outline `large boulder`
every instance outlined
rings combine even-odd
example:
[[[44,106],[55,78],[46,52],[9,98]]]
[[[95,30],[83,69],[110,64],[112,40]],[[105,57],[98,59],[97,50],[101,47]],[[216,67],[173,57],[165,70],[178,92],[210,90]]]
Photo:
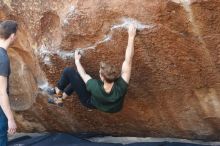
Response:
[[[110,0],[0,0],[0,20],[13,19],[19,22],[19,30],[16,41],[8,51],[11,59],[12,73],[10,80],[10,100],[18,125],[19,131],[26,132],[60,131],[69,132],[87,132],[100,133],[123,136],[175,137],[193,139],[220,140],[220,44],[220,0],[215,0]],[[133,62],[132,75],[128,93],[125,98],[124,106],[121,112],[114,114],[103,113],[96,110],[89,110],[81,105],[78,98],[75,94],[66,100],[62,109],[47,104],[47,95],[42,91],[50,86],[54,86],[65,66],[74,66],[73,53],[75,49],[84,50],[82,63],[88,73],[95,78],[99,78],[99,62],[103,60],[110,61],[120,69],[122,64],[127,43],[127,27],[130,23],[134,23],[139,27],[135,41],[135,54]]]

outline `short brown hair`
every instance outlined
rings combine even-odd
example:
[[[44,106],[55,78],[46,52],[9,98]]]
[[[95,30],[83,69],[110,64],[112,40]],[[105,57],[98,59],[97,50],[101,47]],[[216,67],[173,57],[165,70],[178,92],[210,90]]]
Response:
[[[116,66],[111,65],[108,63],[104,62],[100,62],[100,72],[103,77],[104,78],[106,82],[111,83],[115,81],[119,76],[119,75],[115,67]]]
[[[18,25],[16,21],[10,20],[4,20],[6,21],[2,21],[0,24],[0,38],[2,38],[6,40],[10,37],[10,35],[14,33],[16,34]]]

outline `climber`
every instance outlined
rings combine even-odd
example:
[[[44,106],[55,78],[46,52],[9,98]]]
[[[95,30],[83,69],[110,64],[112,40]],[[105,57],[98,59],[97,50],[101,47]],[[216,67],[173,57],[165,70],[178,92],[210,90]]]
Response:
[[[100,62],[100,71],[99,69],[100,80],[93,79],[91,76],[86,73],[80,62],[81,54],[79,50],[75,51],[75,63],[77,70],[76,72],[72,67],[65,68],[57,85],[51,92],[55,95],[48,99],[48,102],[59,106],[63,106],[63,99],[72,94],[73,91],[76,91],[80,99],[81,103],[85,106],[89,108],[96,109],[106,112],[112,113],[117,112],[121,110],[123,105],[124,97],[127,91],[129,80],[130,80],[131,72],[132,61],[134,53],[134,41],[136,33],[136,29],[134,25],[130,25],[128,31],[129,36],[128,39],[128,44],[125,55],[125,59],[123,63],[122,68],[121,75],[118,74],[114,66],[104,62]]]
[[[14,134],[16,131],[16,125],[13,114],[10,107],[8,94],[9,96],[9,76],[11,71],[10,68],[10,61],[7,52],[8,47],[13,43],[16,37],[17,26],[17,22],[10,20],[5,20],[0,23],[0,146],[7,146],[8,140],[7,136],[7,132],[10,134]]]

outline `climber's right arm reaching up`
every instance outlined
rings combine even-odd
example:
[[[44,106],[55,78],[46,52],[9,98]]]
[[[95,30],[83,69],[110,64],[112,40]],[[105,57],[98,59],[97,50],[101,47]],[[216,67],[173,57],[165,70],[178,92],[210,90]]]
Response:
[[[122,66],[122,71],[121,75],[124,80],[128,83],[129,83],[130,78],[131,74],[131,70],[133,57],[134,53],[134,40],[136,33],[136,29],[134,25],[130,25],[128,31],[129,36],[128,37],[128,43],[125,55],[125,59]]]

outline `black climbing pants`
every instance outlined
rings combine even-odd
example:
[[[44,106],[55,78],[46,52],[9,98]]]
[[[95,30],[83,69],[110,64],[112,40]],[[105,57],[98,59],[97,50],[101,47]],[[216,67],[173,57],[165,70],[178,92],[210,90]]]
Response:
[[[57,84],[57,86],[61,91],[65,92],[65,93],[70,96],[75,90],[76,93],[79,97],[81,103],[85,106],[89,108],[95,108],[91,103],[91,93],[87,91],[86,86],[86,85],[82,79],[77,71],[75,71],[73,67],[68,67],[66,68],[65,68],[62,74],[60,79]]]

